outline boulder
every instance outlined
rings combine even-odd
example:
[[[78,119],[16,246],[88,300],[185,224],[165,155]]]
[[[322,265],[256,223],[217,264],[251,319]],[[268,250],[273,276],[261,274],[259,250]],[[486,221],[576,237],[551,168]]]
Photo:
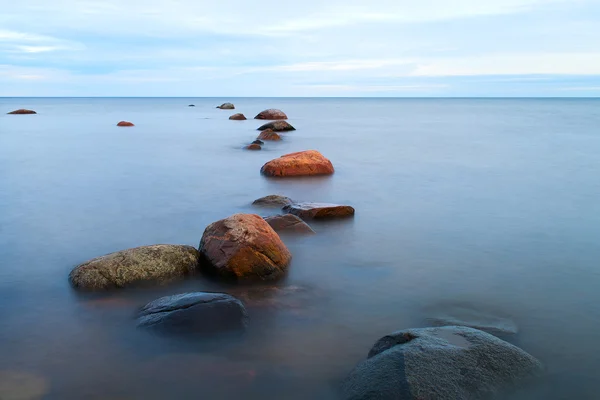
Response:
[[[284,155],[276,159],[270,161],[263,165],[261,171],[264,175],[277,177],[294,176],[329,175],[334,173],[334,168],[331,162],[320,153],[314,150],[308,150]]]
[[[149,303],[138,312],[138,327],[158,329],[173,333],[213,334],[225,331],[245,329],[248,317],[245,306],[236,298],[227,294],[217,293],[193,292],[163,297]]]
[[[285,274],[291,259],[291,254],[277,234],[263,218],[254,214],[236,214],[227,218],[211,224],[204,231],[199,248],[202,257],[201,268],[206,274],[239,281],[246,280],[271,280],[280,278]]]
[[[245,147],[246,149],[251,150],[260,150],[262,149],[261,145],[255,143],[251,143],[251,144]]]
[[[90,260],[74,268],[69,275],[70,282],[74,288],[84,290],[104,290],[125,287],[137,283],[148,281],[162,282],[171,280],[189,275],[198,270],[199,253],[194,247],[183,245],[176,245],[160,244],[133,248],[113,253]]]
[[[195,107],[195,105],[194,104],[190,104],[189,107]]]
[[[277,132],[286,131],[291,131],[296,129],[286,121],[275,121],[273,122],[267,123],[259,127],[257,130],[264,131],[268,129],[270,129]]]
[[[19,110],[15,110],[8,113],[7,114],[19,115],[30,114],[37,114],[36,111],[31,110],[27,109],[17,109]]]
[[[315,234],[315,231],[307,224],[303,220],[296,216],[291,214],[287,214],[283,215],[280,215],[265,217],[265,221],[278,233],[292,233]]]
[[[218,106],[217,107],[217,108],[222,109],[235,109],[235,106],[231,103],[223,103],[222,105]]]
[[[256,200],[251,204],[261,206],[276,207],[280,208],[293,202],[289,197],[278,195],[270,195],[263,197]]]
[[[261,112],[255,116],[255,119],[270,120],[283,120],[287,119],[287,115],[283,112],[281,110],[275,109],[268,109]]]
[[[357,366],[345,380],[342,385],[342,398],[356,400],[378,399],[382,400],[427,399],[479,399],[493,397],[527,382],[541,374],[544,368],[539,361],[524,351],[485,332],[465,327],[450,327],[411,329],[393,333],[380,339],[369,352],[368,359]]]
[[[244,115],[240,113],[237,113],[232,115],[228,118],[231,120],[245,120],[247,119]]]
[[[296,203],[287,205],[283,207],[283,211],[297,216],[305,220],[316,219],[324,219],[341,218],[353,216],[355,214],[355,210],[352,206],[323,203],[314,203],[307,202],[303,203]]]
[[[257,139],[266,140],[278,141],[281,140],[281,136],[272,130],[268,129],[260,133]]]
[[[255,144],[262,145],[265,143],[263,141],[256,139],[258,140],[254,140],[251,144]]]
[[[120,121],[117,125],[117,126],[122,127],[133,127],[134,125],[134,124],[128,121]]]

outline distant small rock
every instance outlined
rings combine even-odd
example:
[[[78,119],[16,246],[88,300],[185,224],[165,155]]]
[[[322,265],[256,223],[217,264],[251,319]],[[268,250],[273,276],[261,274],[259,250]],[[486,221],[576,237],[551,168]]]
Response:
[[[291,131],[296,129],[286,121],[273,121],[275,122],[270,122],[263,125],[256,130],[264,131],[268,129],[270,129],[273,131],[279,132],[284,131]]]
[[[280,208],[286,205],[294,203],[289,197],[279,195],[269,195],[255,200],[252,204],[259,206],[278,207]]]
[[[284,206],[283,211],[293,214],[305,220],[316,219],[324,219],[341,218],[353,216],[355,214],[355,210],[353,207],[345,205],[340,205],[324,203],[310,203],[296,203]]]
[[[275,132],[271,129],[267,129],[259,134],[258,139],[274,141],[278,141],[281,140],[281,136]]]
[[[117,125],[117,126],[122,127],[131,127],[135,126],[134,124],[128,121],[120,121]]]
[[[217,108],[222,109],[227,109],[227,110],[231,109],[235,109],[235,106],[231,103],[223,103],[223,104],[217,107]]]
[[[334,168],[330,160],[326,158],[319,152],[315,150],[308,150],[284,155],[276,159],[270,161],[263,165],[261,169],[261,173],[268,176],[278,177],[297,176],[329,175],[334,173]]]
[[[280,215],[265,217],[265,221],[278,233],[294,233],[311,234],[315,234],[315,231],[307,224],[303,220],[296,216],[291,214],[286,214],[284,215]]]
[[[8,113],[7,114],[19,115],[30,114],[37,114],[37,112],[33,110],[25,109],[17,109],[19,110],[15,110]]]
[[[232,115],[228,118],[231,120],[244,120],[248,119],[244,116],[245,115],[241,113],[237,113]]]
[[[251,143],[251,144],[245,147],[245,149],[250,150],[260,150],[262,149],[261,145],[255,143]]]
[[[195,292],[162,297],[149,303],[138,312],[138,326],[148,328],[159,329],[166,332],[175,333],[213,334],[234,330],[242,330],[246,327],[248,316],[244,305],[236,298],[227,294],[217,293]]]
[[[190,104],[189,107],[195,107],[195,105],[194,104]]]
[[[278,109],[268,109],[261,112],[257,115],[256,114],[255,119],[270,120],[283,120],[288,118],[286,114],[282,111]]]
[[[256,139],[258,140],[255,140],[251,143],[254,144],[263,145],[264,143],[263,141]]]

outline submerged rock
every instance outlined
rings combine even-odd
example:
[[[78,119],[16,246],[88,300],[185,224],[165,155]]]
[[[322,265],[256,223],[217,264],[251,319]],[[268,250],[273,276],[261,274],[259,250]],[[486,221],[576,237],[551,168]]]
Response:
[[[258,139],[267,140],[277,141],[281,140],[281,136],[275,132],[271,129],[267,129],[259,134]]]
[[[210,334],[226,331],[245,329],[247,322],[248,316],[244,306],[238,299],[227,294],[215,293],[196,292],[174,295],[160,298],[149,303],[138,312],[138,326],[142,327],[158,329],[175,333],[187,333]]]
[[[325,203],[314,203],[306,202],[304,203],[296,203],[284,206],[283,211],[296,215],[303,219],[323,219],[340,218],[352,216],[356,213],[353,207],[345,205],[340,205]]]
[[[213,223],[206,228],[202,237],[199,248],[202,258],[201,266],[202,270],[209,274],[235,280],[271,280],[280,278],[285,275],[292,256],[277,234],[263,218],[254,214],[236,214],[225,219]]]
[[[171,280],[189,275],[198,270],[199,252],[193,246],[160,244],[134,248],[120,251],[90,260],[74,268],[69,276],[70,282],[74,288],[84,290],[104,290],[125,287],[139,282],[150,281],[162,282]]]
[[[329,175],[334,173],[334,168],[331,162],[316,150],[308,150],[284,155],[276,159],[270,161],[263,165],[261,171],[264,175],[277,177],[294,176]]]
[[[222,109],[235,109],[235,106],[231,103],[223,103],[222,105],[218,106],[217,107],[217,108]]]
[[[270,120],[283,120],[287,119],[287,115],[282,111],[278,109],[268,109],[261,112],[255,116],[255,119]]]
[[[244,120],[248,119],[243,115],[245,114],[237,113],[232,115],[228,118],[231,120]]]
[[[287,214],[283,215],[279,215],[267,217],[264,218],[267,223],[278,233],[294,233],[311,234],[315,234],[315,231],[307,224],[303,220],[296,216],[291,214]]]
[[[273,131],[279,132],[284,131],[291,131],[296,129],[286,121],[275,121],[273,122],[267,123],[259,127],[257,130],[264,131],[269,129]]]
[[[262,149],[261,145],[254,143],[251,144],[245,147],[248,150],[260,150]]]
[[[37,112],[33,110],[25,109],[19,109],[7,113],[7,114],[18,115],[33,114],[37,114]]]
[[[380,339],[369,352],[368,359],[358,365],[342,384],[343,399],[361,400],[374,399],[387,400],[410,399],[414,400],[423,399],[476,399],[492,397],[525,383],[541,374],[543,370],[542,363],[524,351],[485,332],[465,327],[442,327],[438,328],[411,329],[393,333]]]
[[[117,125],[117,126],[122,127],[133,127],[134,125],[134,124],[128,121],[120,121]]]
[[[259,206],[278,207],[282,207],[286,205],[291,204],[293,201],[288,197],[280,195],[269,195],[255,200],[252,204]]]
[[[437,326],[465,326],[484,331],[497,336],[501,336],[514,335],[518,333],[518,328],[514,321],[483,311],[473,309],[463,306],[439,306],[433,309],[427,311],[431,316],[427,318],[430,323]]]

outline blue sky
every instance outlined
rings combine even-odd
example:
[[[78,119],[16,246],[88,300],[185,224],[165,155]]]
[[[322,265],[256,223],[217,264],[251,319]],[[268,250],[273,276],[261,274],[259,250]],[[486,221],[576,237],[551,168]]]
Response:
[[[600,96],[600,0],[384,0],[360,1],[206,0],[27,0],[2,5],[0,16],[0,96],[403,96],[410,97],[433,96]]]

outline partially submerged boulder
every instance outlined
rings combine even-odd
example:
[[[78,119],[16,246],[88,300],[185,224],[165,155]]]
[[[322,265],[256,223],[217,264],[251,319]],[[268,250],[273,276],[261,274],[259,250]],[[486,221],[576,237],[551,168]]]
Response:
[[[251,144],[255,144],[262,145],[265,143],[263,141],[256,139],[258,140],[254,140]]]
[[[296,203],[287,205],[283,207],[283,211],[297,216],[305,220],[316,219],[328,219],[349,217],[355,215],[355,210],[352,206],[323,203],[315,203],[305,202],[303,203]]]
[[[287,119],[287,115],[282,111],[278,109],[268,109],[261,112],[255,116],[255,119],[270,120],[283,120]]]
[[[539,361],[524,351],[485,332],[465,327],[450,327],[411,329],[393,333],[380,339],[369,352],[368,359],[357,366],[345,380],[342,385],[342,399],[355,400],[379,399],[384,400],[411,399],[440,399],[444,400],[467,399],[479,399],[493,397],[527,382],[541,374],[544,368]]]
[[[248,316],[244,305],[236,298],[228,294],[218,293],[194,292],[163,297],[149,303],[138,312],[138,326],[147,328],[151,328],[173,333],[213,334],[233,330],[240,330],[246,327]]]
[[[285,196],[279,195],[267,195],[267,196],[257,199],[251,204],[259,206],[275,207],[279,207],[280,208],[293,202],[290,198]]]
[[[277,141],[281,140],[281,136],[275,132],[271,129],[264,130],[266,131],[261,132],[257,138],[257,139],[266,140]]]
[[[208,274],[234,280],[271,280],[281,278],[286,272],[291,259],[291,254],[277,234],[263,218],[254,214],[236,214],[225,219],[213,223],[206,228],[202,237],[199,248],[202,257],[201,269]]]
[[[334,168],[331,162],[316,150],[308,150],[284,155],[276,159],[270,161],[263,165],[261,171],[264,175],[277,177],[294,176],[329,175],[334,173]]]
[[[194,104],[190,104],[189,107],[195,107],[195,105]]]
[[[257,130],[264,131],[268,129],[270,129],[277,132],[286,131],[291,131],[296,129],[292,126],[292,125],[285,121],[276,121],[268,123],[267,123],[259,127]]]
[[[235,109],[235,106],[231,103],[223,103],[222,105],[218,106],[217,107],[217,108],[222,109]]]
[[[193,246],[161,244],[133,248],[120,251],[90,260],[74,268],[69,275],[69,280],[74,288],[82,290],[103,290],[121,288],[145,281],[163,282],[186,276],[196,272],[198,267],[199,253]]]
[[[262,149],[261,145],[255,143],[251,143],[251,144],[245,147],[248,150],[260,150]]]
[[[118,122],[117,126],[122,127],[132,127],[135,125],[131,122],[127,121],[122,121]]]
[[[244,120],[248,119],[244,116],[245,115],[241,113],[237,113],[232,115],[228,118],[231,120]]]
[[[294,233],[311,234],[315,234],[315,231],[307,224],[303,220],[296,216],[291,214],[286,214],[284,215],[280,215],[265,217],[265,221],[278,233]]]
[[[33,114],[37,114],[37,112],[33,110],[25,109],[19,109],[7,113],[7,114],[18,115]]]

